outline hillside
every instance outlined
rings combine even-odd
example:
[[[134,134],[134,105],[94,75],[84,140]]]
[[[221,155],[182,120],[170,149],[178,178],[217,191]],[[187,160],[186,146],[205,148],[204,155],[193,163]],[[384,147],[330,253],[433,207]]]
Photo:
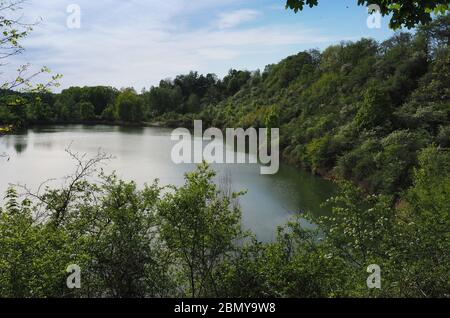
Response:
[[[275,117],[281,128],[283,155],[289,162],[303,166],[320,174],[353,180],[372,192],[394,192],[402,189],[410,184],[411,169],[416,163],[418,151],[432,143],[443,148],[449,146],[450,76],[449,70],[450,56],[448,48],[430,48],[425,38],[420,35],[413,37],[408,34],[401,34],[381,44],[366,38],[354,43],[346,43],[328,48],[322,54],[315,51],[303,52],[285,59],[278,64],[268,66],[261,75],[256,73],[245,87],[232,97],[203,112],[202,117],[209,119],[212,125],[227,127],[232,126],[265,126],[268,116]]]

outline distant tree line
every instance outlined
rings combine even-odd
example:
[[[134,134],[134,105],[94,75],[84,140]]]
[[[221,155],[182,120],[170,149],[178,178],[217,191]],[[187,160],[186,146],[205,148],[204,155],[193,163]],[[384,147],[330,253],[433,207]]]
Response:
[[[58,94],[47,93],[29,93],[21,94],[11,90],[2,90],[0,94],[0,124],[12,124],[18,127],[23,127],[31,124],[62,123],[85,123],[97,121],[131,123],[141,123],[158,117],[164,114],[189,114],[198,113],[203,110],[206,105],[214,105],[238,92],[241,88],[251,77],[251,73],[247,71],[230,70],[229,74],[220,81],[215,74],[200,75],[196,72],[178,76],[173,80],[162,80],[158,86],[143,91],[139,94],[132,88],[125,88],[120,90],[110,87],[71,87]]]

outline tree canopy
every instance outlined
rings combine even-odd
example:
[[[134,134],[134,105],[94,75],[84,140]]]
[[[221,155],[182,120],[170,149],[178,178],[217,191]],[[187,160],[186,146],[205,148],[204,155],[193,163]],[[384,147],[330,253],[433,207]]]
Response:
[[[429,1],[415,0],[414,1],[408,0],[357,0],[357,4],[363,6],[377,5],[380,9],[380,13],[384,16],[389,14],[391,16],[390,23],[390,27],[394,29],[400,28],[404,26],[408,28],[412,28],[420,24],[429,24],[432,20],[433,14],[444,14],[449,11],[450,5],[450,1],[448,0]],[[318,5],[319,0],[287,0],[286,7],[287,8],[294,10],[294,12],[302,11],[305,6],[313,7]]]

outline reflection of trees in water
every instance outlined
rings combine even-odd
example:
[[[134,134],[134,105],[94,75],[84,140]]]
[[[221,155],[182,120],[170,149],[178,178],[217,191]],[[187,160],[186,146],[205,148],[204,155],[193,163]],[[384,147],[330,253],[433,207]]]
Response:
[[[28,139],[26,138],[22,135],[7,135],[2,137],[1,138],[1,142],[5,146],[1,148],[6,148],[6,150],[4,150],[0,149],[0,158],[7,158],[9,161],[10,155],[8,152],[8,149],[14,148],[16,154],[18,154],[23,153],[26,149],[28,145]]]
[[[232,180],[231,171],[227,168],[225,168],[225,170],[217,176],[217,185],[218,189],[223,197],[230,198],[232,198],[232,204],[233,208],[240,208],[239,196],[233,196]]]
[[[46,141],[44,141],[34,142],[33,144],[36,149],[40,149],[51,150],[53,147],[53,142],[50,140]]]
[[[135,126],[119,126],[118,129],[119,132],[127,134],[143,134],[145,130],[145,127]]]
[[[2,160],[6,158],[9,162],[9,156],[7,152],[0,150],[0,160]],[[3,137],[0,133],[0,140]]]
[[[13,147],[17,154],[23,153],[26,149],[28,145],[28,140],[22,136],[18,135],[19,136],[12,135],[8,137],[10,138],[9,144],[9,147]]]
[[[27,143],[26,142],[24,143],[16,143],[14,144],[14,148],[17,154],[19,154],[25,151],[27,147]]]
[[[282,202],[292,202],[286,210],[289,211],[295,211],[301,214],[302,213],[314,211],[314,214],[319,216],[324,215],[328,215],[332,212],[330,208],[324,204],[328,199],[336,194],[336,185],[329,181],[320,178],[305,170],[298,169],[288,165],[282,164],[277,174],[267,176],[270,180],[272,187],[272,193]]]

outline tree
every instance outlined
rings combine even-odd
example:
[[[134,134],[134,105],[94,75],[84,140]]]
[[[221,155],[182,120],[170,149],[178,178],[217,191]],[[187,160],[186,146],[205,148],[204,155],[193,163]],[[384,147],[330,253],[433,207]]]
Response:
[[[174,193],[167,194],[162,200],[158,209],[159,225],[161,233],[161,237],[166,243],[182,270],[182,278],[181,285],[187,284],[188,288],[185,292],[185,296],[197,297],[210,296],[220,296],[217,292],[217,280],[221,279],[215,271],[218,265],[233,254],[236,248],[235,244],[243,237],[240,224],[240,211],[238,207],[232,205],[232,199],[221,193],[213,182],[214,172],[205,164],[201,164],[196,171],[185,175],[186,183],[183,187],[176,189]],[[234,198],[239,194],[233,194]]]
[[[22,9],[21,5],[25,3],[25,0],[0,0],[0,68],[4,65],[7,59],[11,57],[22,53],[24,49],[20,44],[20,41],[27,37],[32,30],[32,24],[28,24],[23,22],[20,17],[15,17],[17,11]],[[0,81],[0,90],[3,91],[19,90],[31,92],[47,92],[50,88],[59,86],[58,81],[62,75],[58,74],[53,76],[45,83],[34,84],[33,80],[43,73],[50,73],[50,71],[46,66],[36,71],[30,72],[30,64],[25,64],[18,67],[16,76],[13,79]],[[10,103],[6,105],[7,109],[0,109],[0,123],[8,124],[8,129],[1,129],[4,131],[12,131],[17,126],[23,125],[27,122],[26,117],[18,118],[12,114],[25,114],[24,110],[32,104],[29,99],[20,98],[16,98],[14,103]],[[40,103],[40,101],[36,101],[36,105],[44,107],[46,114],[42,116],[46,120],[50,119],[51,115],[47,112],[48,108],[46,103]],[[36,112],[43,113],[42,109]]]
[[[29,198],[19,202],[17,192],[10,187],[6,197],[6,205],[4,210],[0,209],[0,297],[60,297],[65,278],[64,270],[70,258],[70,250],[62,248],[68,246],[69,242],[63,231],[39,223],[36,219],[36,212]]]
[[[357,0],[357,4],[363,6],[378,5],[383,16],[388,15],[392,15],[389,26],[395,29],[405,26],[408,28],[412,28],[420,24],[427,24],[431,22],[433,14],[438,13],[446,14],[450,9],[450,5],[448,0],[430,1],[412,0]],[[302,11],[305,6],[313,7],[318,5],[318,0],[287,0],[286,4],[286,8],[292,9],[295,12]]]
[[[364,94],[363,102],[359,106],[359,108],[355,118],[355,123],[359,129],[371,129],[384,124],[388,124],[386,119],[390,117],[392,110],[389,98],[383,90],[384,89],[374,86],[368,88]]]
[[[109,105],[102,111],[101,118],[110,122],[112,122],[116,120],[117,119],[117,115],[116,108],[113,104]]]
[[[127,122],[141,122],[144,120],[143,105],[143,101],[140,96],[137,95],[132,89],[127,89],[120,93],[116,100],[117,112],[120,120]]]
[[[249,81],[251,77],[251,73],[248,71],[239,71],[234,69],[230,69],[228,75],[224,77],[223,82],[224,87],[227,95],[231,96],[235,94]]]
[[[0,16],[0,67],[4,64],[3,61],[12,56],[20,54],[25,50],[20,44],[20,41],[27,37],[33,29],[33,24],[23,22],[20,17],[16,18],[14,16],[17,11],[22,9],[22,5],[27,1],[24,0],[0,0],[0,12],[3,12]],[[42,73],[48,73],[51,71],[46,67],[42,67],[39,71],[29,73],[30,66],[29,64],[25,64],[18,67],[18,74],[14,79],[0,84],[0,89],[12,89],[21,88],[27,90],[44,91],[53,86],[59,86],[58,81],[61,76],[60,74],[55,75],[46,83],[44,83],[33,85],[32,80]]]
[[[160,188],[156,182],[139,191],[135,184],[118,180],[115,175],[106,176],[100,173],[101,185],[88,183],[86,179],[96,173],[95,166],[106,158],[101,155],[88,159],[75,153],[68,152],[77,163],[76,173],[66,178],[67,187],[52,189],[47,187],[44,193],[34,193],[23,187],[26,197],[21,203],[15,189],[8,190],[4,209],[0,206],[0,297],[160,297],[174,294],[170,274],[170,261],[157,238],[157,227],[155,221],[155,209],[159,200]],[[65,287],[67,274],[65,270],[69,264],[77,264],[82,270],[83,283],[81,290],[70,290]]]
[[[448,47],[450,44],[450,15],[441,15],[434,20],[430,23],[426,25],[421,25],[418,30],[419,34],[425,37],[428,43],[430,51],[434,52],[438,49],[444,47]]]
[[[161,85],[158,87],[152,87],[149,92],[145,93],[144,96],[145,102],[149,111],[150,116],[155,116],[177,110],[177,111],[181,111],[183,101],[183,97],[181,88],[177,85],[173,87],[165,87],[168,85]]]
[[[70,232],[75,241],[73,245],[75,256],[74,262],[83,268],[84,283],[82,295],[87,293],[91,297],[162,297],[172,295],[171,261],[158,238],[158,230],[156,220],[156,208],[159,201],[160,187],[156,182],[139,190],[134,182],[125,182],[117,179],[115,175],[107,176],[101,175],[103,185],[99,188],[88,186],[83,189],[88,197],[93,189],[98,200],[94,205],[91,201],[82,201],[73,208],[78,212],[74,213],[70,222]]]
[[[79,104],[81,120],[86,121],[87,121],[91,120],[95,118],[95,108],[93,104],[89,102],[84,101]]]
[[[83,100],[90,102],[94,107],[95,115],[100,115],[109,104],[113,103],[117,94],[117,90],[113,88],[109,87],[99,86],[94,87],[83,87],[81,92]]]
[[[186,107],[187,113],[195,113],[199,111],[201,106],[200,100],[198,96],[195,94],[191,94],[188,99],[186,103]]]
[[[403,233],[402,237],[404,241],[403,245],[395,243],[402,261],[407,264],[402,271],[399,267],[399,276],[398,280],[404,286],[398,286],[415,297],[449,297],[449,290],[450,282],[447,275],[450,262],[450,239],[448,233],[450,226],[450,215],[449,211],[450,201],[450,154],[448,149],[441,150],[434,146],[430,146],[421,151],[418,158],[419,164],[415,170],[413,186],[408,190],[404,198],[407,203],[401,211],[404,216],[400,219],[399,230]]]

